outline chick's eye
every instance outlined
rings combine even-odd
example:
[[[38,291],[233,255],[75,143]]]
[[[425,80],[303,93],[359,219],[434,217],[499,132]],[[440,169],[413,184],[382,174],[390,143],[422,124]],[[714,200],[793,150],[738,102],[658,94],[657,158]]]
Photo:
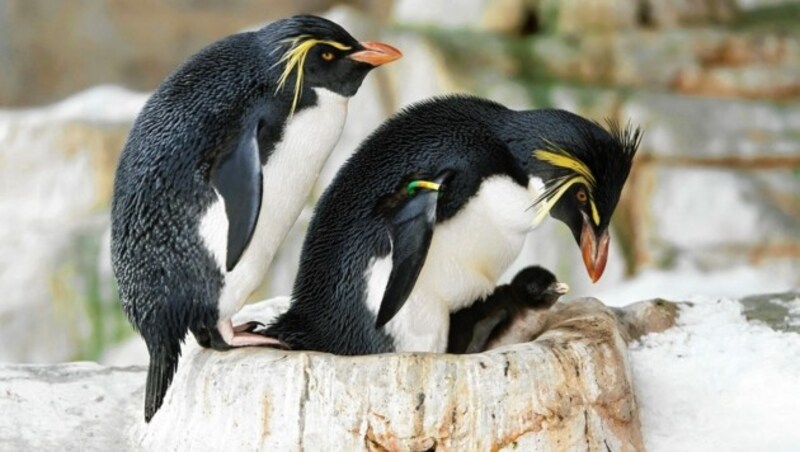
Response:
[[[328,51],[321,53],[321,55],[322,59],[326,61],[331,61],[334,59],[334,55],[332,52]]]
[[[587,202],[588,201],[588,197],[585,191],[581,190],[579,190],[576,195],[577,200],[581,203],[583,204]]]

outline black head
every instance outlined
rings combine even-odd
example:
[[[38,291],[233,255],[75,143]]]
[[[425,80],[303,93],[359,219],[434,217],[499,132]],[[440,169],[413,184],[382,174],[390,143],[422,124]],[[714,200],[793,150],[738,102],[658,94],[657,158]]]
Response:
[[[641,140],[641,130],[629,125],[623,128],[614,122],[608,120],[608,130],[595,123],[569,113],[556,111],[562,121],[558,130],[552,136],[543,138],[541,146],[533,151],[533,159],[530,168],[531,173],[542,178],[546,188],[536,202],[538,209],[537,222],[548,214],[568,225],[581,249],[584,262],[591,279],[596,282],[603,273],[607,259],[609,241],[608,228],[623,187],[631,170],[632,161]]]
[[[512,287],[523,292],[527,303],[539,307],[543,305],[551,306],[562,295],[568,292],[569,288],[567,284],[559,282],[553,273],[542,267],[538,266],[529,266],[519,272],[514,278],[511,283]]]
[[[259,31],[267,37],[265,43],[271,53],[275,51],[275,40],[279,43],[280,58],[276,64],[281,71],[278,81],[278,90],[288,88],[294,91],[293,111],[303,90],[318,87],[324,88],[347,97],[354,95],[369,71],[378,66],[396,60],[402,56],[401,52],[388,44],[376,42],[359,42],[338,24],[320,17],[308,15],[299,15],[276,22]]]

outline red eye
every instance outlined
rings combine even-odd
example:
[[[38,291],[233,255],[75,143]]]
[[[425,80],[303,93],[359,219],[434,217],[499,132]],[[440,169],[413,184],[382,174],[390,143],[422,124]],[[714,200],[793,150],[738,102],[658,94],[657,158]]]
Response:
[[[588,201],[588,197],[585,191],[581,190],[579,190],[576,195],[577,200],[581,203],[584,204]]]
[[[334,54],[331,52],[327,51],[321,54],[322,59],[326,61],[332,61],[334,58]]]

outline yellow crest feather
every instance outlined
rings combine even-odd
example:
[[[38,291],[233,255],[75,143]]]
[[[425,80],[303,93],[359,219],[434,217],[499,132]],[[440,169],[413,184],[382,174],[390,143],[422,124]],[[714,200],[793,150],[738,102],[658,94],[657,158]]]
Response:
[[[352,48],[336,41],[326,40],[321,40],[309,37],[308,35],[301,35],[284,41],[291,43],[291,46],[284,54],[276,64],[285,63],[284,69],[279,78],[276,93],[282,89],[292,72],[296,71],[296,78],[292,106],[290,112],[290,117],[294,112],[302,90],[303,72],[305,61],[309,51],[316,45],[321,44],[328,45],[340,50],[349,50]]]
[[[571,176],[573,177],[564,178],[557,182],[554,188],[549,190],[542,194],[535,204],[537,207],[537,212],[532,223],[534,227],[543,221],[543,220],[557,202],[570,187],[577,183],[582,183],[588,186],[586,179],[582,176]]]
[[[592,212],[592,218],[596,225],[600,225],[600,218],[598,210],[591,194],[597,185],[593,174],[585,164],[571,155],[562,148],[553,143],[547,142],[551,149],[538,149],[532,152],[534,157],[551,165],[572,171],[575,176],[567,176],[556,182],[555,186],[542,194],[536,203],[538,211],[534,219],[534,226],[540,223],[569,187],[577,183],[583,183],[590,190],[590,204]]]
[[[594,222],[598,227],[600,223],[600,218],[598,210],[594,201],[594,200],[590,199],[590,203],[592,212],[592,218]]]
[[[546,162],[554,166],[570,170],[584,177],[589,183],[588,185],[593,188],[596,184],[594,176],[586,165],[582,162],[571,156],[564,151],[559,149],[559,151],[540,149],[534,151],[534,156],[538,159]]]

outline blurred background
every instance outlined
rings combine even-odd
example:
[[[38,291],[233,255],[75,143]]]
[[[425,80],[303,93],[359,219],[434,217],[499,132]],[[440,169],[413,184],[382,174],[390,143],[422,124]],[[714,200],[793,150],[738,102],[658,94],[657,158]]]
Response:
[[[92,359],[111,364],[146,363],[146,352],[121,313],[110,267],[108,213],[115,167],[128,130],[151,90],[189,55],[221,37],[298,12],[319,13],[343,25],[359,40],[384,40],[403,50],[405,58],[371,73],[352,102],[344,133],[315,190],[316,198],[361,140],[395,110],[418,100],[441,93],[468,92],[491,98],[516,109],[561,107],[598,120],[610,118],[643,125],[646,135],[614,219],[611,256],[604,278],[595,286],[590,283],[571,235],[561,223],[546,220],[529,238],[524,251],[506,278],[530,262],[544,264],[573,287],[572,296],[593,295],[615,305],[656,296],[678,299],[689,294],[732,297],[789,290],[800,286],[800,2],[775,0],[381,0],[376,1],[288,0],[0,0],[0,362],[51,362]],[[290,293],[305,228],[311,215],[312,199],[280,252],[265,283],[253,300]],[[755,302],[750,313],[798,330],[800,314]]]

